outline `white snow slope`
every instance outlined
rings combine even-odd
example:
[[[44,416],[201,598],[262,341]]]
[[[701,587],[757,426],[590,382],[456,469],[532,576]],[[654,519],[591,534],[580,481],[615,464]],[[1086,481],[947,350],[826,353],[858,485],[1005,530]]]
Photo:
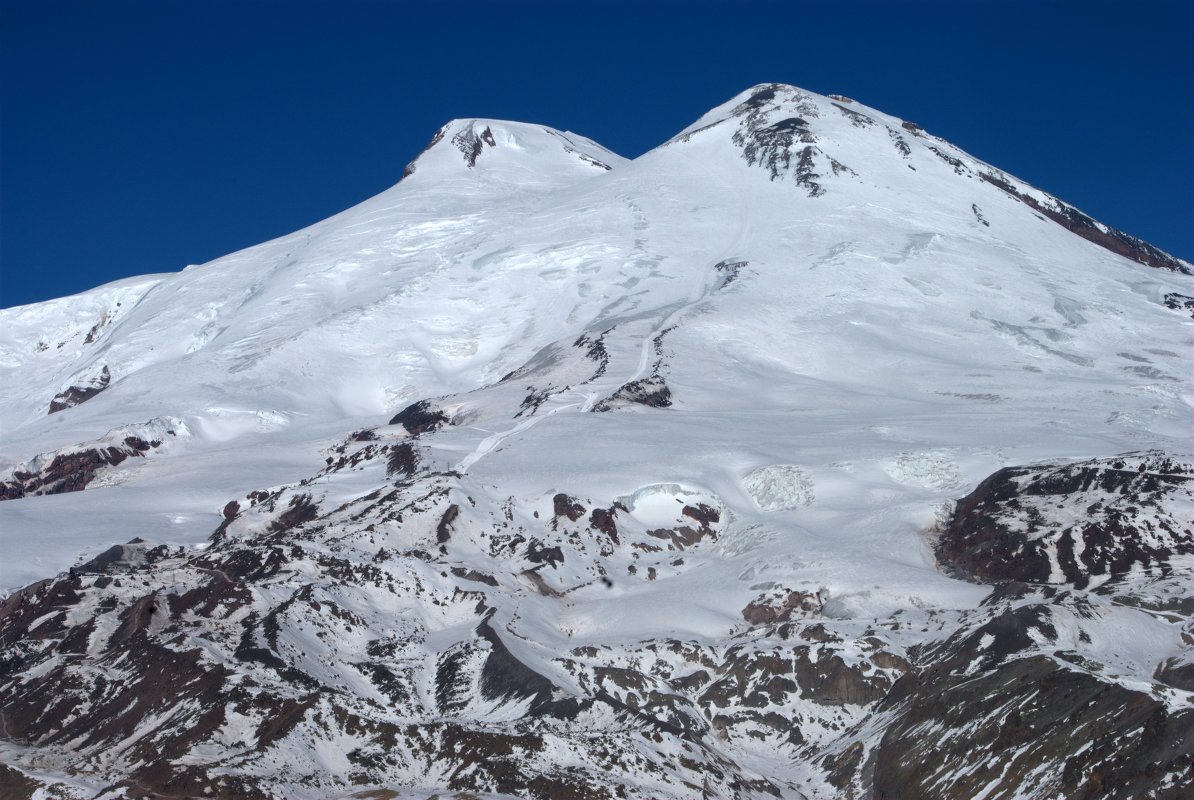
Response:
[[[717,541],[684,553],[617,550],[537,573],[558,591],[608,576],[558,603],[528,584],[499,589],[514,598],[495,617],[530,653],[658,639],[713,640],[743,631],[742,608],[770,590],[818,593],[825,619],[871,621],[921,609],[968,613],[990,589],[945,576],[934,562],[931,539],[955,501],[1000,467],[1153,450],[1190,457],[1194,319],[1164,303],[1167,295],[1194,295],[1188,263],[1167,270],[1126,258],[1068,230],[1043,211],[1065,214],[1068,206],[909,124],[856,102],[764,85],[739,95],[660,147],[630,161],[582,137],[528,124],[483,120],[451,121],[392,189],[307,229],[187,270],[119,281],[82,294],[0,312],[0,480],[17,481],[72,447],[137,430],[168,442],[99,471],[85,490],[0,502],[0,584],[5,592],[54,575],[132,537],[202,550],[230,501],[300,483],[324,510],[355,501],[387,483],[379,465],[316,475],[351,430],[372,429],[388,444],[409,436],[388,418],[418,400],[430,400],[451,422],[419,437],[420,457],[448,475],[450,497],[476,518],[549,519],[557,492],[581,499],[586,508],[622,503],[619,525],[642,531],[676,526],[683,505],[718,508]],[[1119,658],[1127,682],[1183,647],[1175,630],[1157,628],[1140,653]],[[794,766],[769,767],[770,743],[735,751],[738,764],[792,788],[809,777]],[[54,396],[98,380],[106,368],[110,383],[83,403],[48,414]],[[501,569],[480,549],[453,562],[490,574]],[[449,639],[462,636],[447,618],[423,623]],[[425,774],[407,785],[436,787],[448,778]],[[227,535],[250,537],[250,522],[239,520]],[[666,781],[642,789],[664,797]]]

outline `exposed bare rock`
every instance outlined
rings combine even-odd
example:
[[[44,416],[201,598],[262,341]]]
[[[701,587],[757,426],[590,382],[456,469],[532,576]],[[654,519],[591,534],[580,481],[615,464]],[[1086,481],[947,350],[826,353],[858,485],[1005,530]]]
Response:
[[[1020,788],[1026,795],[1083,798],[1120,797],[1175,798],[1186,796],[1194,786],[1194,741],[1188,734],[1194,722],[1194,709],[1176,709],[1143,692],[1134,691],[1033,652],[1034,641],[1049,633],[1048,613],[1039,607],[1027,606],[1008,611],[965,635],[954,637],[929,668],[901,679],[880,706],[897,709],[873,757],[875,798],[940,797],[938,786],[946,785],[959,796],[974,796],[993,783]],[[1078,731],[1085,746],[1074,748],[1074,737]]]
[[[694,505],[687,505],[682,508],[681,513],[682,516],[693,520],[702,528],[708,531],[711,525],[720,522],[721,518],[720,512],[715,508],[707,504],[701,503]]]
[[[153,545],[138,538],[121,545],[115,545],[72,570],[76,574],[114,574],[127,573],[160,561],[164,558],[178,555],[178,550],[162,545]]]
[[[697,526],[683,525],[672,528],[651,529],[646,531],[648,536],[669,541],[669,549],[684,550],[697,544],[707,537],[717,538],[713,526],[720,521],[720,511],[703,503],[696,506],[684,506],[680,516],[695,522]]]
[[[586,511],[585,507],[573,498],[564,493],[557,493],[553,498],[553,508],[555,517],[567,517],[570,521],[574,522],[581,518]]]
[[[457,518],[461,508],[455,504],[451,504],[444,513],[439,522],[436,529],[436,542],[442,545],[450,540],[454,522]]]
[[[419,401],[405,408],[389,421],[388,425],[401,425],[412,435],[417,435],[427,432],[437,430],[449,421],[447,416],[428,401]]]
[[[809,120],[820,116],[816,104],[804,93],[792,87],[776,84],[756,86],[750,97],[733,111],[740,121],[731,138],[749,165],[764,167],[773,181],[790,177],[813,198],[825,194],[822,170],[829,170],[834,175],[854,172],[821,149],[820,141],[810,126]]]
[[[559,545],[548,547],[544,545],[536,539],[533,539],[528,543],[525,555],[528,561],[538,564],[546,564],[554,567],[564,562],[565,558],[563,550]]]
[[[467,580],[483,583],[495,587],[499,585],[497,580],[491,575],[486,574],[473,570],[468,570],[462,567],[453,567],[450,572],[455,576]]]
[[[409,477],[413,476],[418,467],[419,459],[417,452],[411,444],[404,442],[392,445],[387,460],[387,476],[400,475],[404,477]]]
[[[1082,588],[1094,581],[1104,581],[1128,574],[1133,568],[1168,575],[1173,556],[1194,553],[1194,523],[1184,514],[1194,496],[1194,467],[1158,453],[1142,453],[1066,464],[1004,468],[987,479],[958,503],[954,516],[935,546],[940,562],[962,575],[983,582],[1011,581],[1066,583]]]
[[[92,398],[109,387],[111,380],[111,374],[108,366],[104,365],[100,373],[82,385],[73,385],[58,394],[51,400],[48,413],[53,414],[82,403]],[[91,341],[91,333],[87,342]]]
[[[725,288],[738,279],[742,271],[748,264],[747,260],[739,259],[728,259],[720,261],[714,265],[714,269],[721,275],[720,283],[717,288],[720,290]]]
[[[794,669],[804,696],[818,703],[829,705],[846,705],[869,706],[883,699],[895,681],[888,672],[871,668],[867,663],[849,663],[839,652],[827,647],[801,646],[794,649]]]
[[[126,436],[122,442],[106,446],[84,447],[53,455],[48,464],[36,466],[36,471],[14,470],[10,479],[0,482],[0,501],[23,497],[82,491],[106,468],[119,465],[128,459],[142,457],[149,451],[162,445],[162,441],[156,440],[147,441],[136,436]]]
[[[1193,319],[1194,317],[1194,297],[1190,297],[1176,292],[1171,292],[1164,295],[1164,305],[1168,308],[1175,310],[1180,310],[1189,311]]]
[[[911,149],[904,137],[895,131],[894,129],[888,128],[888,133],[893,145],[904,160],[908,159],[911,153]]]
[[[840,753],[832,753],[826,756],[822,763],[827,771],[826,780],[837,789],[844,789],[854,784],[865,753],[865,747],[861,741],[856,741]]]
[[[662,378],[656,374],[647,378],[626,383],[612,395],[594,406],[593,411],[602,412],[611,410],[625,404],[637,404],[657,408],[665,408],[672,405],[671,391]]]
[[[874,119],[867,115],[844,106],[839,103],[833,104],[841,113],[851,120],[851,123],[856,127],[865,128],[876,124]],[[839,96],[830,95],[830,99],[837,99],[842,102],[853,103],[853,101]]]
[[[465,162],[470,169],[475,167],[477,160],[480,156],[485,146],[492,147],[497,145],[490,127],[486,126],[482,132],[478,133],[470,127],[459,132],[453,137],[452,143],[464,154]]]
[[[596,508],[591,512],[589,522],[592,528],[603,533],[609,537],[614,543],[618,543],[618,532],[615,520],[616,509],[612,508],[606,509]]]
[[[442,141],[446,136],[449,126],[445,125],[438,130],[433,136],[429,142],[415,159],[410,162],[405,166],[402,177],[404,179],[414,174],[417,169],[417,164],[419,157],[426,153]]]
[[[935,155],[950,166],[956,175],[964,175],[968,174],[969,170],[962,160],[950,155],[934,145],[927,148]]]
[[[814,617],[819,614],[823,604],[818,593],[797,591],[793,590],[785,593],[769,593],[760,595],[742,610],[743,617],[751,625],[770,625],[781,622],[786,622],[796,618]]]
[[[1187,264],[1142,240],[1098,222],[1072,206],[1054,198],[1048,198],[1052,202],[1042,203],[1030,194],[1020,191],[1002,175],[988,172],[980,172],[979,177],[1036,210],[1073,233],[1112,252],[1146,265],[1192,275],[1191,269]]]

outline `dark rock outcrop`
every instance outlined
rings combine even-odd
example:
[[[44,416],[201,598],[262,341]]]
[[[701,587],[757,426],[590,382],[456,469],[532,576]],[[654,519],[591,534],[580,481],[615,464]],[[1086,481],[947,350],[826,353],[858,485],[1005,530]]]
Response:
[[[720,290],[725,288],[738,279],[743,269],[750,263],[742,259],[728,259],[720,261],[714,265],[714,269],[719,273],[720,279],[717,289]]]
[[[410,405],[397,414],[389,421],[388,425],[402,425],[410,434],[415,435],[437,430],[450,421],[444,413],[429,402],[424,400]]]
[[[1102,224],[1075,208],[1055,198],[1050,198],[1053,203],[1042,203],[1029,194],[1020,191],[1002,175],[979,171],[979,177],[1047,217],[1073,233],[1112,252],[1143,264],[1189,275],[1194,273],[1187,264],[1144,241],[1118,230]]]
[[[104,365],[101,372],[89,381],[81,385],[73,385],[58,394],[51,400],[48,413],[53,414],[82,403],[92,398],[109,387],[111,380],[111,374],[108,366]]]
[[[717,538],[713,526],[720,521],[720,511],[706,504],[699,504],[684,506],[680,516],[694,521],[697,526],[683,525],[671,528],[654,529],[646,531],[648,536],[669,541],[669,549],[684,550],[697,544],[707,537]]]
[[[129,435],[117,444],[97,444],[56,454],[48,463],[32,472],[15,469],[11,478],[0,483],[0,501],[24,497],[82,491],[106,468],[118,465],[131,458],[141,457],[151,450],[162,445],[162,441],[145,439]]]
[[[1128,455],[1067,464],[1004,468],[991,476],[957,504],[956,511],[935,547],[939,562],[959,575],[982,582],[1016,581],[1042,583],[1067,583],[1083,589],[1096,577],[1106,579],[1126,574],[1135,568],[1166,574],[1173,555],[1194,553],[1194,522],[1182,516],[1182,504],[1194,497],[1194,468],[1157,453]]]
[[[660,375],[653,375],[647,378],[626,383],[622,386],[612,395],[594,406],[592,411],[599,412],[609,411],[621,404],[637,404],[657,408],[665,408],[672,405],[671,391]]]
[[[749,165],[764,167],[773,181],[790,177],[812,197],[824,195],[825,190],[819,169],[829,169],[834,175],[853,172],[822,150],[818,139],[811,129],[808,120],[819,116],[817,107],[806,94],[792,87],[778,84],[756,86],[750,97],[733,110],[740,123],[730,139],[739,148],[743,158]]]
[[[567,517],[570,521],[575,522],[583,516],[586,510],[577,500],[564,493],[557,493],[553,498],[553,512],[555,517]]]
[[[418,453],[410,443],[404,442],[392,446],[387,457],[387,478],[397,475],[408,478],[414,475],[418,467],[419,459]]]
[[[1194,787],[1194,710],[1175,711],[1147,693],[1134,691],[1030,651],[1048,617],[1041,607],[1028,606],[1008,611],[965,636],[955,637],[925,670],[902,677],[879,707],[895,708],[895,715],[872,754],[875,798],[974,796],[993,783],[1010,787],[1036,785],[1043,796],[1092,799],[1105,797],[1180,798]],[[1074,747],[1076,734],[1086,746]]]
[[[1194,297],[1190,297],[1176,292],[1171,292],[1164,295],[1164,305],[1168,308],[1175,310],[1181,310],[1189,312],[1192,318],[1194,318]]]
[[[436,542],[442,545],[449,541],[453,530],[453,526],[460,512],[460,506],[453,504],[447,508],[436,527]]]
[[[465,162],[470,169],[474,167],[485,146],[496,147],[496,142],[491,130],[488,126],[479,134],[474,131],[471,126],[453,136],[452,142],[461,152],[464,156]]]
[[[603,533],[611,539],[615,544],[619,542],[617,526],[615,520],[615,515],[616,511],[614,508],[604,509],[596,508],[591,512],[589,522],[592,528]]]
[[[769,625],[789,621],[795,618],[813,617],[819,615],[823,604],[818,593],[794,591],[764,594],[751,601],[742,611],[743,618],[753,626]]]

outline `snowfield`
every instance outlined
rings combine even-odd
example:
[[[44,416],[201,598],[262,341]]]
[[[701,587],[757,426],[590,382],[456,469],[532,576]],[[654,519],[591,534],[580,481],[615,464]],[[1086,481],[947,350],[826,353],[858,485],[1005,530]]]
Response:
[[[904,121],[846,99],[764,84],[738,96],[632,162],[574,134],[493,119],[449,122],[392,189],[307,229],[184,271],[116,282],[77,296],[0,311],[1,645],[0,768],[72,796],[391,796],[364,791],[562,797],[1076,796],[1085,790],[1168,798],[1190,791],[1194,437],[1192,269]],[[1024,469],[1003,483],[986,480],[1008,466]]]

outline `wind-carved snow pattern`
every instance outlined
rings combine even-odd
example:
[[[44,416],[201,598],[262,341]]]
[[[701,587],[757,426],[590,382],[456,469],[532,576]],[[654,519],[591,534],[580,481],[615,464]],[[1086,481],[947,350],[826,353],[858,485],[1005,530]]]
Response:
[[[575,134],[491,119],[449,122],[395,188],[311,228],[176,274],[134,279],[61,300],[0,312],[5,474],[0,665],[0,782],[59,796],[403,796],[744,798],[1114,796],[1176,799],[1191,794],[1192,652],[1189,317],[1187,264],[1098,246],[1059,202],[907,122],[849,100],[768,84],[734,97],[664,145],[630,162]],[[111,374],[101,396],[47,416],[53,396],[104,374]],[[44,469],[85,452],[78,470]]]

